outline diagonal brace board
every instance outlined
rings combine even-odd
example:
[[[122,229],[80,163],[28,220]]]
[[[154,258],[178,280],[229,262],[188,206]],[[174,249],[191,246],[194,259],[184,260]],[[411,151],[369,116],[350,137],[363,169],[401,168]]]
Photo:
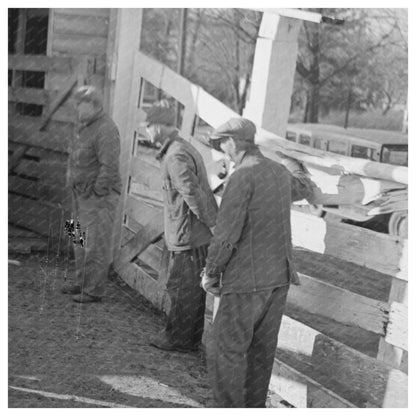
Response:
[[[163,211],[156,211],[153,221],[142,227],[120,250],[114,261],[117,268],[129,262],[139,255],[151,244],[160,238],[163,234],[164,228],[163,215]]]

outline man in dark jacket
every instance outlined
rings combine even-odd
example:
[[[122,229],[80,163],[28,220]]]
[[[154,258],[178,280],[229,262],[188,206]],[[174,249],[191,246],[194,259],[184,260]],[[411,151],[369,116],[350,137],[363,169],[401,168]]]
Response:
[[[212,145],[227,154],[235,164],[235,171],[231,176],[223,194],[213,238],[209,247],[205,271],[202,281],[204,289],[221,298],[213,326],[213,350],[208,356],[212,358],[210,368],[216,407],[264,407],[267,395],[277,343],[277,338],[289,288],[290,282],[298,285],[299,279],[293,266],[292,255],[290,215],[291,201],[308,197],[310,190],[294,178],[285,167],[263,156],[254,143],[255,125],[247,119],[235,118],[219,127],[211,138]]]
[[[73,204],[73,214],[75,222],[80,224],[80,235],[85,234],[85,239],[82,246],[78,240],[74,246],[76,267],[76,285],[64,285],[62,292],[74,295],[73,300],[77,302],[95,302],[100,301],[103,295],[109,266],[112,258],[112,251],[114,219],[121,189],[121,181],[119,169],[120,142],[118,129],[112,119],[104,113],[102,105],[102,96],[94,86],[81,86],[74,92],[73,97],[78,114],[78,123],[75,135],[70,145],[67,173],[67,186],[71,189]]]
[[[205,293],[200,286],[200,274],[205,264],[207,249],[212,234],[210,229],[214,228],[217,209],[217,205],[209,184],[202,156],[191,144],[180,137],[175,126],[175,111],[165,100],[147,110],[147,132],[150,140],[159,150],[158,158],[161,162],[164,203],[164,231],[165,241],[170,254],[167,289],[170,299],[170,309],[165,330],[152,339],[151,344],[161,349],[167,350],[188,351],[198,349],[202,338],[204,323]]]

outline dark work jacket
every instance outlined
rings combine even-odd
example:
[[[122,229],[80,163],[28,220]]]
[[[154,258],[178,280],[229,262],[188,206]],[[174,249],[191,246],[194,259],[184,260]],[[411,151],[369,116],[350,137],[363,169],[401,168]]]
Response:
[[[104,196],[109,194],[113,190],[120,194],[121,190],[121,180],[119,168],[120,148],[120,142],[119,133],[117,127],[111,118],[102,111],[101,111],[87,122],[79,125],[76,130],[75,136],[70,144],[67,173],[67,186],[74,188],[82,197],[87,197],[93,194],[100,196]]]
[[[192,145],[180,137],[176,131],[166,140],[157,157],[161,162],[161,169],[163,186],[164,206],[164,218],[165,240],[169,251],[183,251],[202,246],[208,244],[212,235],[209,228],[215,225],[216,215],[218,208],[208,181],[206,169],[201,155]]]
[[[232,293],[248,293],[286,285],[290,282],[298,284],[299,280],[293,264],[292,254],[290,214],[292,201],[310,197],[310,189],[293,177],[284,166],[263,156],[259,150],[253,149],[244,154],[242,160],[236,162],[236,169],[226,186],[218,214],[215,231],[208,252],[206,267],[207,274],[223,273],[221,294]]]

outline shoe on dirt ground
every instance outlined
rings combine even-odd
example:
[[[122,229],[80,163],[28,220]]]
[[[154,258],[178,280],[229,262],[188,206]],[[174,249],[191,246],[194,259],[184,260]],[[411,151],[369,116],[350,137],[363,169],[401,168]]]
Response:
[[[198,351],[199,347],[200,346],[186,346],[178,344],[175,344],[166,339],[166,337],[161,335],[156,335],[150,340],[149,344],[159,349],[167,351],[171,351],[186,352],[184,353]]]
[[[92,296],[85,293],[81,293],[76,295],[72,298],[74,302],[80,303],[88,303],[101,302],[101,297]]]
[[[66,294],[70,294],[74,295],[82,293],[81,292],[81,287],[78,285],[72,285],[68,284],[61,287],[61,293]]]

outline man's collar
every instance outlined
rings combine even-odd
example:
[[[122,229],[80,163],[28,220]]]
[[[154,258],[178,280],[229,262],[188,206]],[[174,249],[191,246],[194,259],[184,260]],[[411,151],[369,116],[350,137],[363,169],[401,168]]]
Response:
[[[163,158],[171,144],[180,137],[177,130],[175,129],[166,139],[163,144],[161,148],[158,152],[156,156],[156,159],[159,160],[163,159]]]
[[[81,125],[84,127],[86,127],[90,125],[94,122],[100,118],[104,116],[104,111],[102,108],[96,112],[92,117],[82,122]]]
[[[256,147],[252,147],[254,148],[245,151],[238,155],[235,160],[234,163],[235,168],[236,168],[241,165],[243,161],[247,155],[258,155],[256,154],[262,155],[258,148]]]

